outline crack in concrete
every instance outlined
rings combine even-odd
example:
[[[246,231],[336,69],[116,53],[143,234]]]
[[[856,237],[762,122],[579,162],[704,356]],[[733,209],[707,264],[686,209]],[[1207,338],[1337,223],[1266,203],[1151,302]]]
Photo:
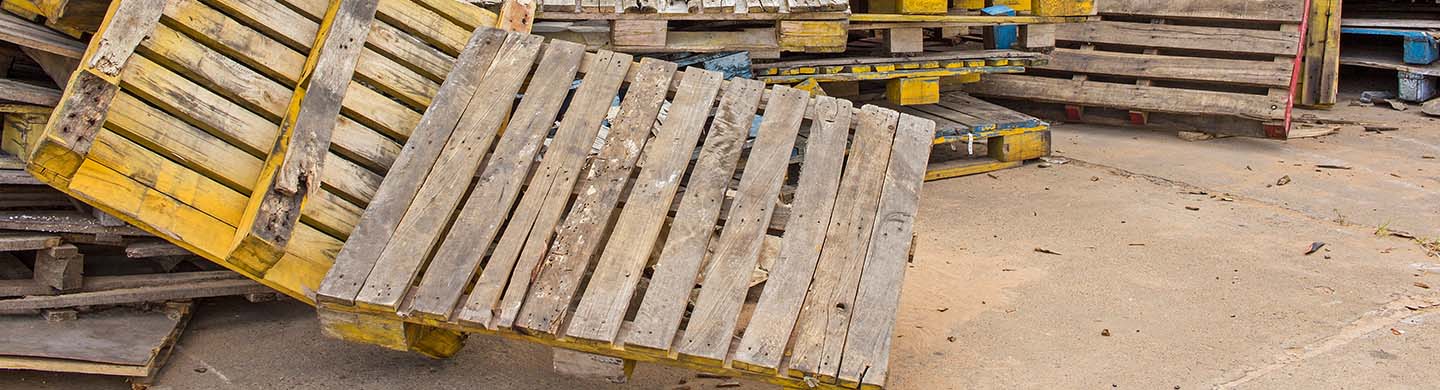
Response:
[[[1279,370],[1327,353],[1376,331],[1389,327],[1406,319],[1432,312],[1440,312],[1440,297],[1433,295],[1425,297],[1411,295],[1402,297],[1388,303],[1381,308],[1364,313],[1359,318],[1342,328],[1336,333],[1319,339],[1295,351],[1288,351],[1274,358],[1272,363],[1247,371],[1239,378],[1216,385],[1216,389],[1232,389]]]

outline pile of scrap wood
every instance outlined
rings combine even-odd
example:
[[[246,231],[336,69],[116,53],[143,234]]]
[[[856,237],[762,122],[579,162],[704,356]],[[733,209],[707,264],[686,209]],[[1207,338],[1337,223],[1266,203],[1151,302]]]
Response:
[[[0,129],[0,368],[92,373],[132,377],[132,383],[140,387],[157,373],[191,313],[190,299],[241,294],[252,299],[274,298],[274,292],[42,183],[25,170],[25,160],[62,94],[59,86],[67,82],[86,46],[76,38],[88,36],[99,22],[87,24],[84,11],[98,4],[102,16],[105,1],[72,1],[59,6],[39,8],[25,7],[33,3],[5,0],[0,15]]]

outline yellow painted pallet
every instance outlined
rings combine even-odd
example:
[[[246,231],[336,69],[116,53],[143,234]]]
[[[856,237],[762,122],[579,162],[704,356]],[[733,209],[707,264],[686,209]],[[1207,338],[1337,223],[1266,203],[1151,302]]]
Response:
[[[42,181],[130,223],[302,301],[313,302],[314,291],[377,188],[475,27],[495,25],[497,15],[467,4],[445,0],[326,1],[322,0],[120,0],[112,3],[42,134],[31,137],[27,170]]]

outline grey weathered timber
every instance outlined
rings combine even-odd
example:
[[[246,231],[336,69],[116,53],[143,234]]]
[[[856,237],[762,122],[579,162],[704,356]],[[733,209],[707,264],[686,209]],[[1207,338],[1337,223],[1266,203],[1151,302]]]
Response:
[[[781,189],[809,98],[808,92],[784,86],[775,86],[766,106],[765,114],[735,195],[734,203],[713,254],[687,327],[677,348],[681,354],[723,361],[730,347],[736,324],[774,207]]]
[[[879,200],[890,155],[899,114],[892,110],[867,105],[858,113],[856,132],[840,187],[835,206],[809,293],[806,297],[793,336],[795,340],[789,367],[795,373],[807,375],[834,376],[838,369],[852,305]]]
[[[356,67],[356,59],[364,45],[379,0],[337,0],[331,7],[328,29],[318,37],[292,99],[291,109],[282,121],[280,138],[275,142],[254,189],[246,215],[244,238],[231,257],[242,259],[231,263],[261,275],[281,257],[299,221],[306,198],[320,190],[322,167],[329,153],[333,131],[337,125],[343,99]]]
[[[890,345],[912,238],[913,225],[918,206],[919,195],[935,130],[935,122],[908,115],[902,115],[899,121],[877,213],[871,235],[858,290],[853,306],[838,378],[844,383],[860,383],[883,386],[887,377]]]
[[[658,240],[664,223],[707,118],[712,111],[722,81],[720,73],[696,68],[689,68],[683,72],[683,79],[663,125],[647,146],[636,182],[615,226],[612,237],[624,237],[626,245],[610,245],[605,248],[590,280],[590,286],[584,293],[567,330],[569,336],[609,342],[615,340],[644,266]]]
[[[623,336],[625,343],[658,349],[669,349],[674,341],[689,296],[713,233],[723,199],[737,165],[740,153],[746,139],[764,87],[761,81],[734,79],[726,87],[703,147],[686,186],[688,190],[684,194],[649,285],[628,335]]]
[[[817,113],[810,129],[790,219],[787,223],[779,255],[735,353],[734,361],[769,371],[778,369],[782,357],[814,272],[836,200],[850,128],[852,105],[849,101],[825,97],[817,97],[816,108]]]
[[[467,103],[479,86],[477,82],[492,62],[505,36],[500,30],[480,29],[475,32],[458,58],[454,70],[442,85],[435,100],[443,103],[431,106],[426,112],[371,201],[376,207],[367,208],[321,284],[316,300],[353,304],[382,251],[393,235],[400,221],[454,130]]]
[[[507,306],[512,316],[518,309],[539,256],[525,246],[544,250],[554,226],[565,207],[575,180],[579,174],[580,161],[589,150],[598,132],[600,123],[618,90],[631,63],[632,56],[603,51],[591,59],[588,69],[557,131],[519,204],[511,215],[500,239],[458,317],[461,322],[492,327],[499,325],[496,320],[502,297],[510,298],[513,306]],[[510,281],[522,281],[517,285],[507,286]],[[522,257],[528,253],[534,257]]]
[[[514,98],[528,75],[543,41],[541,36],[508,33],[496,60],[485,73],[473,98],[468,103],[454,131],[432,169],[443,169],[445,173],[428,175],[396,230],[395,236],[403,239],[389,241],[357,298],[357,302],[393,310],[398,308],[424,263],[425,257],[440,238],[484,156],[488,152],[510,111]]]
[[[646,58],[640,62],[634,81],[630,83],[604,145],[586,173],[573,207],[557,230],[554,241],[545,256],[515,322],[516,327],[554,334],[559,333],[561,321],[570,308],[573,297],[595,254],[605,242],[605,236],[609,223],[643,148],[650,137],[676,69],[675,63]]]
[[[401,310],[411,315],[450,319],[461,296],[480,266],[481,261],[517,199],[523,182],[566,97],[584,53],[583,45],[562,41],[552,41],[548,45],[534,76],[488,163],[476,182],[475,189],[470,195],[431,262],[431,268],[451,271],[427,273],[415,290],[409,308]]]

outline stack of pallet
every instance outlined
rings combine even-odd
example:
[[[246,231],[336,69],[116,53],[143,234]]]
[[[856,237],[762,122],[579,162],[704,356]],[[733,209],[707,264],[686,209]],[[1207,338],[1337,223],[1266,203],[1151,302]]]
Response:
[[[1138,125],[1155,124],[1175,129],[1284,139],[1288,132],[1294,77],[1302,44],[1301,27],[1307,19],[1306,1],[1296,0],[1255,2],[1246,0],[1164,2],[1113,0],[1100,3],[1101,22],[1060,25],[1055,36],[1057,48],[1051,62],[1022,75],[994,75],[966,88],[972,94],[1005,100],[1008,104],[1048,116],[1073,121],[1124,123]]]
[[[1346,3],[1345,13],[1341,20],[1343,39],[1341,62],[1348,65],[1395,71],[1398,79],[1398,96],[1403,100],[1417,102],[1427,101],[1437,96],[1437,82],[1440,78],[1440,4],[1432,2],[1394,1],[1384,0],[1361,0]]]

